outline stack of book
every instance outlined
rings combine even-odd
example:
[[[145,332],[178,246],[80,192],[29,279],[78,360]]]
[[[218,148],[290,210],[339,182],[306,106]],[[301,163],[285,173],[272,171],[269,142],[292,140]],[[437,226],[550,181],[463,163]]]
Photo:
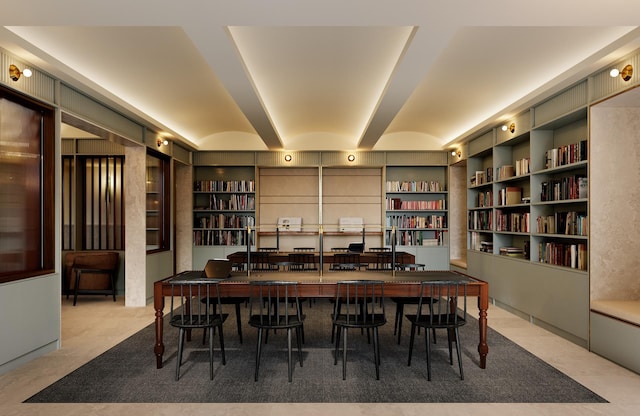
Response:
[[[511,257],[523,257],[524,255],[524,251],[522,248],[514,247],[501,247],[499,251],[501,256],[502,255],[503,255]]]

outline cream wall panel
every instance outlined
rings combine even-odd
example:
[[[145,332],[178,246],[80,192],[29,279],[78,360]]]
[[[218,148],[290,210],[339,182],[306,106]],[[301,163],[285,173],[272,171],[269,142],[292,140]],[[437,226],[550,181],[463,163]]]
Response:
[[[589,192],[591,196],[590,212],[590,252],[591,298],[603,300],[640,300],[640,280],[637,273],[640,268],[640,258],[637,253],[637,238],[640,231],[640,186],[637,181],[640,176],[640,117],[640,108],[628,108],[593,106],[591,113]]]

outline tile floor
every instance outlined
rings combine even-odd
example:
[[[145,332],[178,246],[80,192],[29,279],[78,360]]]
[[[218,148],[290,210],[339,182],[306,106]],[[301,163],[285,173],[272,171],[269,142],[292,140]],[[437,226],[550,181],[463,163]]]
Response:
[[[608,400],[608,404],[381,404],[192,404],[185,405],[157,403],[139,404],[22,404],[24,400],[119,342],[153,321],[154,313],[152,305],[141,308],[124,307],[124,301],[120,297],[116,304],[103,297],[83,297],[75,308],[70,301],[62,299],[62,348],[46,355],[0,377],[0,415],[7,416],[20,415],[67,416],[116,415],[133,414],[137,416],[186,414],[193,415],[231,415],[238,416],[254,414],[283,416],[294,415],[310,416],[331,414],[404,415],[421,415],[435,412],[439,415],[516,415],[520,416],[537,415],[588,416],[593,415],[640,415],[640,376],[616,365],[495,306],[490,307],[488,317],[490,326]],[[150,362],[154,362],[154,357],[150,346]],[[489,350],[488,365],[494,359]]]

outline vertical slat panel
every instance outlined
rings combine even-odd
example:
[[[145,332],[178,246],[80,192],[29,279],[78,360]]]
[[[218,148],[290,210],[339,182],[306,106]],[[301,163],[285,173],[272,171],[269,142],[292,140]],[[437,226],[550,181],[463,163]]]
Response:
[[[588,102],[587,85],[588,85],[586,80],[538,105],[534,108],[533,121],[533,127],[536,127],[583,107],[587,106]]]

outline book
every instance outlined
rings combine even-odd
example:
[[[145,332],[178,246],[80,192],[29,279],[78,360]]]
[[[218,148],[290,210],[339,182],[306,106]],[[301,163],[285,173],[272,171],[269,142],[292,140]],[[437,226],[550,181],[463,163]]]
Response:
[[[582,199],[584,198],[588,198],[588,178],[586,177],[582,177],[578,178],[578,198]]]
[[[507,187],[506,190],[506,205],[520,204],[522,201],[522,188],[518,187]]]

